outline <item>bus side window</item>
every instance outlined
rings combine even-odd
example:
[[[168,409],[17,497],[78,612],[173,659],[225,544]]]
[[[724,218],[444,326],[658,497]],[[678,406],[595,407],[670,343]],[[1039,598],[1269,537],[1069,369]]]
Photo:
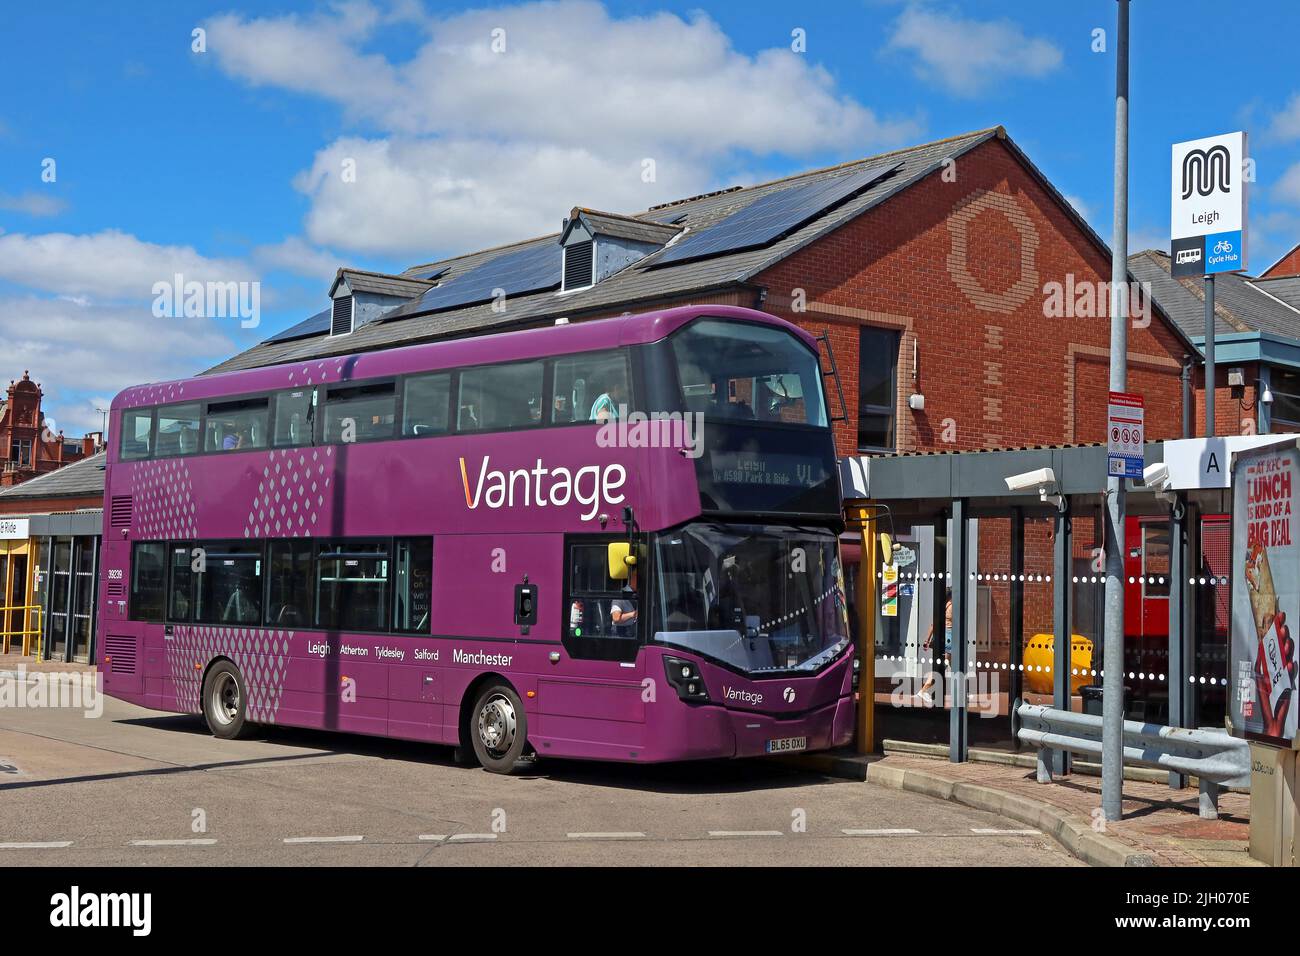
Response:
[[[153,445],[153,409],[131,409],[123,412],[121,418],[121,436],[119,450],[120,460],[136,460],[150,457]]]
[[[432,543],[429,537],[397,539],[395,543],[394,630],[399,632],[428,634],[430,630],[430,618],[432,583]]]
[[[450,391],[450,373],[436,373],[429,375],[412,376],[406,379],[404,385],[403,416],[402,436],[420,436],[440,434],[448,430]]]
[[[174,543],[171,547],[170,570],[170,589],[168,599],[167,621],[188,622],[192,620],[194,574],[193,569],[193,545],[189,543]]]
[[[393,437],[396,406],[396,385],[392,382],[330,388],[327,393],[325,412],[325,441],[329,443],[343,443]]]
[[[310,444],[312,440],[313,405],[315,389],[305,388],[281,392],[276,395],[275,400],[274,425],[272,439],[275,447],[286,447]]]
[[[618,418],[631,403],[627,357],[622,351],[582,353],[554,359],[554,386],[550,420],[554,425],[578,422],[603,422]]]
[[[638,598],[635,581],[622,582],[609,578],[607,541],[572,543],[570,550],[567,630],[570,638],[588,640],[636,640],[638,636]]]
[[[160,456],[176,456],[196,453],[199,449],[199,441],[201,414],[201,405],[196,403],[169,406],[158,409],[157,442],[156,453]]]
[[[166,581],[166,545],[162,542],[143,542],[134,544],[132,559],[132,569],[129,619],[140,621],[161,621],[163,616]]]
[[[312,620],[312,543],[305,539],[269,541],[268,574],[269,582],[266,624],[272,627],[308,627]]]
[[[481,430],[502,430],[539,424],[542,418],[543,361],[533,361],[462,370],[459,377],[458,416],[457,426],[460,431]]]

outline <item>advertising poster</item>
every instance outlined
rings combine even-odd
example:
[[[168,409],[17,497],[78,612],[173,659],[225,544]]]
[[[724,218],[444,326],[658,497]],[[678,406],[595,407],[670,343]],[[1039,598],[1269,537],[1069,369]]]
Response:
[[[1296,496],[1300,491],[1300,448],[1292,446],[1243,452],[1235,460],[1233,475],[1233,541],[1230,696],[1230,718],[1233,731],[1290,748],[1297,731],[1297,646],[1290,627],[1300,613],[1300,534],[1297,527]]]

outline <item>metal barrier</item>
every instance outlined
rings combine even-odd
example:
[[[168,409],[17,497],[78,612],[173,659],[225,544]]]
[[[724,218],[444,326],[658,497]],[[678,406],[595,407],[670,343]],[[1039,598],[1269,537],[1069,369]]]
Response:
[[[7,612],[36,612],[34,616],[36,623],[35,629],[13,630],[0,626],[0,649],[12,637],[37,636],[37,662],[41,660],[40,636],[42,632],[40,624],[40,616],[43,612],[43,608],[40,604],[21,606],[0,606],[0,623],[7,619]],[[27,615],[23,614],[23,620],[27,621]]]
[[[1200,784],[1200,817],[1210,819],[1218,818],[1218,798],[1222,786],[1250,787],[1250,765],[1249,748],[1246,741],[1212,729],[1193,730],[1124,720],[1123,729],[1123,761],[1125,766],[1138,766],[1196,776]],[[1037,777],[1039,783],[1052,782],[1050,752],[1055,750],[1100,757],[1101,753],[1102,717],[1023,703],[1017,709],[1020,741],[1038,748]]]

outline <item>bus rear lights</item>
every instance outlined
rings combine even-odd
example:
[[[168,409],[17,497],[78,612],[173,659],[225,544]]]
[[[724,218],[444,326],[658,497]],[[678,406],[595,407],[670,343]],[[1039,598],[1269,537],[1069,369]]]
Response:
[[[667,678],[682,700],[708,700],[709,696],[697,666],[692,662],[665,655],[664,660]]]

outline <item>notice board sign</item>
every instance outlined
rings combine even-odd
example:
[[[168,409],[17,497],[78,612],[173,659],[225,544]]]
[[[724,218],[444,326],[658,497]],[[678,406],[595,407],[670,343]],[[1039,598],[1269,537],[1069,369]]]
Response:
[[[1240,452],[1234,456],[1232,476],[1233,493],[1229,697],[1229,725],[1233,733],[1286,749],[1297,746],[1297,680],[1300,664],[1291,624],[1300,622],[1300,525],[1295,511],[1300,494],[1300,445],[1294,439],[1274,445]]]
[[[1144,454],[1144,401],[1141,395],[1111,391],[1109,395],[1107,433],[1107,475],[1139,479],[1143,477]]]

